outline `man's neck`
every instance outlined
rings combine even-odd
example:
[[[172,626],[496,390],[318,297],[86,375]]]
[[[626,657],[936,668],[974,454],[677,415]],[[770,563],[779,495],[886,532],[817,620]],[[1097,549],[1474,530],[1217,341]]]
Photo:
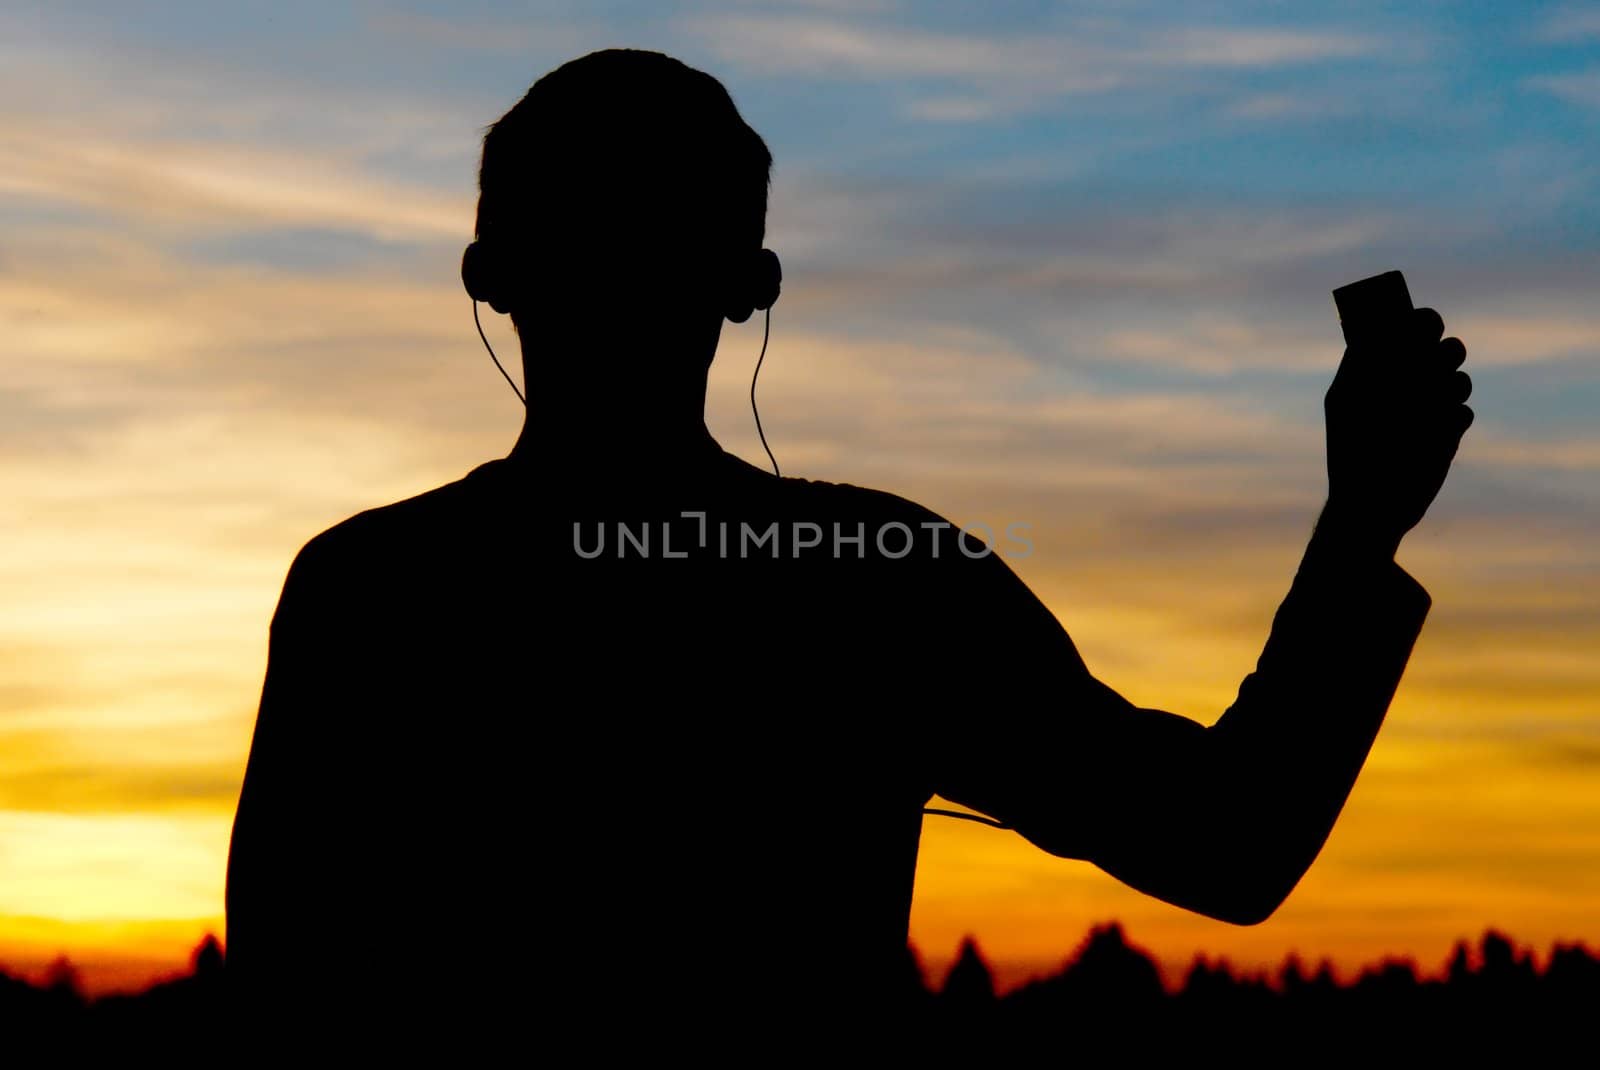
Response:
[[[602,415],[577,427],[567,420],[545,420],[531,411],[507,460],[515,464],[531,466],[545,472],[612,481],[634,475],[656,480],[700,472],[727,456],[706,427],[703,419],[675,425],[629,423],[615,424]]]
[[[569,476],[579,481],[614,485],[634,479],[660,484],[712,468],[726,456],[707,428],[704,418],[708,370],[716,336],[673,344],[656,339],[649,344],[617,335],[604,351],[584,347],[577,338],[561,334],[562,323],[518,330],[523,342],[523,366],[528,404],[523,429],[507,460],[525,462],[548,476]],[[540,353],[582,353],[581,367],[574,370],[541,358]],[[606,369],[602,373],[586,374],[583,368]]]

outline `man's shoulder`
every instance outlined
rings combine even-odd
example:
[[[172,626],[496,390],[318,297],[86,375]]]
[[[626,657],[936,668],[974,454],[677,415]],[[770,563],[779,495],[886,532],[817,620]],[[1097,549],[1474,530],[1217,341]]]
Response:
[[[490,465],[482,465],[461,478],[394,502],[362,510],[315,535],[302,546],[291,565],[291,577],[297,574],[342,572],[380,561],[393,555],[413,553],[438,546],[441,540],[470,526],[470,519],[483,505]]]
[[[797,525],[811,524],[812,538],[821,537],[825,546],[865,547],[865,556],[877,559],[936,563],[943,573],[945,562],[987,554],[986,541],[968,533],[935,510],[904,495],[857,484],[820,480],[784,479],[787,502],[781,513]]]
[[[816,505],[821,510],[853,518],[878,519],[885,523],[897,521],[915,525],[927,523],[948,525],[948,521],[931,509],[911,499],[895,493],[856,484],[799,478],[784,478],[783,483],[798,505]]]

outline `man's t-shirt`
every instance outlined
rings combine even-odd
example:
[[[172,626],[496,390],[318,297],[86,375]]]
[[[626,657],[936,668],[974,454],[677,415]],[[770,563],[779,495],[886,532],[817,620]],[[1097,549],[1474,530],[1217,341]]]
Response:
[[[1025,836],[1065,857],[1093,858],[1108,839],[1167,819],[1152,809],[1179,777],[1193,722],[1136,708],[1091,676],[1062,627],[996,553],[909,500],[849,485],[775,478],[723,453],[695,471],[618,487],[567,483],[520,460],[494,461],[435,491],[354,517],[310,541],[292,565],[273,624],[268,670],[229,862],[229,970],[255,1005],[335,1006],[346,1020],[412,1015],[415,1021],[543,1022],[546,1029],[612,1014],[695,1033],[739,1022],[814,1020],[819,1013],[886,1013],[910,982],[905,943],[923,806],[935,792],[1009,819],[1047,812],[1084,815]],[[1285,681],[1317,675],[1324,707],[1354,700],[1383,714],[1426,609],[1426,594],[1393,566],[1379,574],[1321,583],[1305,568],[1229,721],[1284,715]],[[1340,686],[1313,659],[1359,612],[1381,617],[1339,654],[1364,666]]]
[[[489,462],[448,487],[354,517],[311,541],[292,566],[273,625],[270,659],[230,871],[230,947],[241,970],[297,948],[306,969],[325,951],[348,960],[350,985],[429,985],[447,974],[508,986],[541,977],[601,999],[667,1001],[707,1008],[762,996],[790,1002],[810,991],[829,1002],[906,981],[905,942],[922,808],[935,789],[927,745],[943,718],[979,716],[998,636],[1045,612],[1022,586],[978,589],[991,549],[903,498],[851,486],[771,477],[725,454],[697,477],[612,499],[605,489],[556,487],[510,461]],[[1075,667],[1063,634],[1061,671]]]

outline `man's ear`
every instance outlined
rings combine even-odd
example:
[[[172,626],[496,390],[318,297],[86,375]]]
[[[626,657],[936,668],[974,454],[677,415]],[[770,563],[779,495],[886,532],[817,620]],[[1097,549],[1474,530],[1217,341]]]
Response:
[[[461,268],[461,276],[465,289],[473,300],[487,302],[496,313],[506,314],[510,309],[503,290],[505,272],[494,245],[480,238],[468,245],[464,251]]]
[[[773,251],[763,248],[740,259],[729,284],[730,294],[725,314],[731,322],[742,323],[748,320],[757,309],[768,309],[775,303],[781,290],[781,265],[777,256]]]
[[[757,252],[752,272],[751,297],[754,307],[763,310],[770,309],[781,293],[782,270],[780,261],[776,253],[769,249],[763,248]]]

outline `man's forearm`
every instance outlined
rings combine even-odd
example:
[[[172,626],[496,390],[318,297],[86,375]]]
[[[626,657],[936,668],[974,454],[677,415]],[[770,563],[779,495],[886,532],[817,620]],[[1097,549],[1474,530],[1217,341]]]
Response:
[[[1224,822],[1236,826],[1243,854],[1261,862],[1265,881],[1286,895],[1320,850],[1365,761],[1396,690],[1431,602],[1425,590],[1393,561],[1394,544],[1365,530],[1332,506],[1324,511],[1290,590],[1274,618],[1272,630],[1255,671],[1242,684],[1237,701],[1208,732],[1229,812]]]

